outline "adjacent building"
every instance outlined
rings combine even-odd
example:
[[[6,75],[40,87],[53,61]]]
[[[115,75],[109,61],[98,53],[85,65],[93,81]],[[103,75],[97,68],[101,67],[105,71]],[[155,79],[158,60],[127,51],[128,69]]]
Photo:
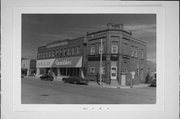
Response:
[[[100,72],[100,59],[102,59],[102,79],[104,83],[110,84],[125,85],[138,84],[145,81],[146,71],[146,42],[140,40],[133,37],[131,32],[124,29],[122,24],[116,24],[108,23],[106,29],[89,33],[82,37],[76,39],[59,41],[53,42],[46,45],[38,48],[37,61],[37,75],[39,75],[50,72],[54,72],[56,76],[71,76],[75,75],[80,76],[84,76],[89,79],[96,81],[99,76]]]
[[[37,63],[37,76],[39,76],[43,74],[51,73],[53,72],[57,77],[66,76],[77,76],[81,75],[84,76],[85,69],[86,63],[84,59],[85,59],[86,53],[86,41],[84,37],[79,37],[81,38],[78,38],[70,40],[68,39],[60,41],[56,41],[48,44],[44,46],[38,48]]]
[[[123,25],[121,24],[113,24],[109,23],[108,25],[107,23],[107,29],[90,33],[87,34],[87,56],[88,62],[87,67],[88,71],[87,73],[87,77],[91,79],[96,79],[97,75],[99,74],[100,68],[100,56],[101,50],[102,52],[102,80],[108,84],[116,83],[114,84],[124,85],[137,84],[143,82],[144,82],[146,73],[146,42],[136,39],[132,36],[132,33],[123,29]],[[102,40],[102,49],[101,48],[101,38]]]

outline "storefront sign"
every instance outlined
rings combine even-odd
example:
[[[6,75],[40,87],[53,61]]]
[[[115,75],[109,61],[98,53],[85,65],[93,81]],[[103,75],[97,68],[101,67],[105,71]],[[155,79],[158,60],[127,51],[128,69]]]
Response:
[[[82,67],[82,58],[80,55],[79,57],[75,57],[61,58],[56,59],[53,64],[52,67]]]
[[[55,65],[59,66],[62,65],[71,65],[72,63],[73,62],[66,60],[68,59],[66,59],[61,61],[55,60]]]
[[[47,59],[43,60],[37,60],[37,65],[35,66],[44,68],[47,67],[51,67],[55,60],[56,59]]]
[[[67,42],[61,42],[59,43],[58,43],[47,45],[47,48],[55,47],[60,46],[67,45],[69,43]]]

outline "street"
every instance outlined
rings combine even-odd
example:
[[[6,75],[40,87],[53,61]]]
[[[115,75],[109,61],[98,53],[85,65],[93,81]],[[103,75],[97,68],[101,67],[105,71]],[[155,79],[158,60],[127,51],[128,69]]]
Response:
[[[88,85],[67,84],[59,81],[42,81],[38,79],[35,79],[25,78],[23,79],[22,80],[22,104],[155,104],[156,102],[156,88],[152,87],[126,89],[122,89],[106,88],[98,86]]]

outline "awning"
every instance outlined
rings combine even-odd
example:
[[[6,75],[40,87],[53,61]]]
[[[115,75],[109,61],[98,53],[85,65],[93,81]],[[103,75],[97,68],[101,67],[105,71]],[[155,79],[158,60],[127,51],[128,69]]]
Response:
[[[37,60],[37,65],[35,65],[39,68],[43,68],[58,67],[82,67],[82,56],[77,56],[79,57],[73,57],[61,58],[51,59]]]

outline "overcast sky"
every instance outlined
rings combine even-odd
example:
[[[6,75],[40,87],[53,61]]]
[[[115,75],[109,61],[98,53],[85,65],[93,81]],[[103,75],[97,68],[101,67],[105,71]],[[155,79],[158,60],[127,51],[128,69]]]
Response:
[[[156,18],[155,14],[50,14],[52,15],[44,14],[25,14],[23,15],[22,16],[22,57],[28,58],[31,59],[36,59],[37,53],[37,49],[38,47],[51,42],[54,41],[75,38],[80,37],[86,35],[86,32],[91,32],[106,29],[106,24],[109,23],[115,23],[124,24],[124,28],[128,30],[132,31],[134,37],[144,41],[147,41],[147,59],[154,62],[156,61]]]

